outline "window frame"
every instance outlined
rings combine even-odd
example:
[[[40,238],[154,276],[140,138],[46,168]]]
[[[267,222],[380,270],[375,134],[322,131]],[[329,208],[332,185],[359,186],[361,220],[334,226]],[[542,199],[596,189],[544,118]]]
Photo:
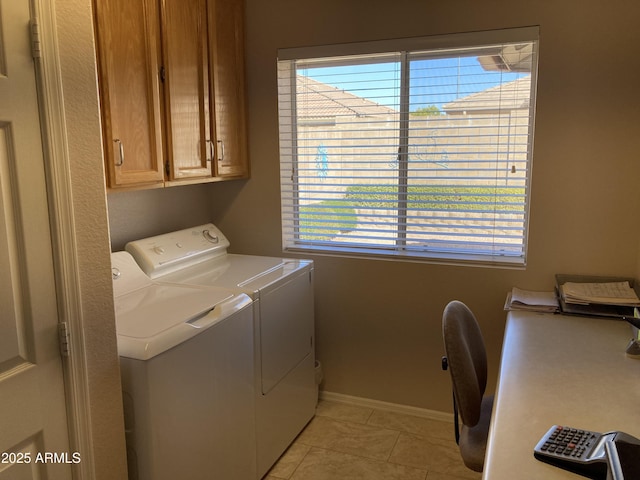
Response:
[[[389,247],[382,245],[367,247],[361,244],[348,245],[314,244],[308,241],[301,241],[298,234],[286,234],[287,228],[296,231],[300,216],[296,168],[297,162],[297,121],[291,121],[288,132],[280,122],[280,154],[283,251],[288,252],[395,260],[483,265],[519,268],[525,268],[527,260],[533,157],[533,136],[535,124],[536,93],[539,41],[539,26],[476,32],[344,44],[278,49],[278,76],[287,75],[294,94],[289,96],[295,97],[296,74],[295,61],[297,66],[330,61],[332,65],[351,64],[354,55],[380,55],[380,62],[384,61],[384,55],[401,55],[403,59],[403,69],[408,68],[411,58],[428,52],[429,58],[435,58],[441,49],[445,58],[453,49],[461,49],[475,56],[495,53],[494,45],[503,43],[532,42],[534,46],[531,73],[532,78],[530,96],[527,150],[522,248],[522,254],[518,256],[448,252],[420,249]],[[408,95],[403,95],[400,116],[399,138],[408,140],[399,144],[398,160],[406,165],[400,165],[400,174],[408,172],[409,149],[409,120]],[[296,106],[293,101],[288,108],[282,101],[283,87],[278,83],[279,116],[294,119]],[[409,91],[409,74],[403,71],[401,88]],[[285,198],[291,200],[293,213],[285,213]],[[398,182],[405,187],[405,196],[408,182]],[[402,215],[397,214],[397,224]],[[288,156],[292,158],[287,161],[282,160]],[[287,144],[293,150],[287,151]]]

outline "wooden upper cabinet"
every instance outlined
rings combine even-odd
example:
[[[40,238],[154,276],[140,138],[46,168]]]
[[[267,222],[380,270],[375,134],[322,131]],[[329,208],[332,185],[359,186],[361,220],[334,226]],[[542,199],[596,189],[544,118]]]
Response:
[[[207,4],[207,0],[163,0],[162,5],[162,38],[165,75],[165,124],[167,152],[170,168],[168,169],[170,181],[197,178],[210,178],[214,175],[211,163],[213,157],[212,126],[210,107],[209,58]]]
[[[95,4],[97,44],[99,64],[101,104],[103,115],[103,130],[107,181],[110,188],[163,185],[164,169],[161,118],[160,89],[158,74],[158,63],[160,51],[156,0],[97,0]]]
[[[215,135],[216,157],[214,168],[215,176],[219,179],[246,178],[249,174],[249,168],[247,152],[247,134],[245,104],[244,39],[244,0],[209,0],[210,6],[209,14],[212,75],[213,106],[215,122]]]
[[[106,173],[109,188],[140,188],[241,178],[248,177],[244,65],[244,13],[243,0],[94,0]]]

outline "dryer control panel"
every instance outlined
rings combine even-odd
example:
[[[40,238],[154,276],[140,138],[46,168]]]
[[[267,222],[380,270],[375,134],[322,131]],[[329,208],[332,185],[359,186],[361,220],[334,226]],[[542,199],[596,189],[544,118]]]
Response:
[[[214,225],[210,223],[195,227],[126,243],[125,250],[129,252],[147,275],[153,279],[172,272],[227,253],[227,249],[230,244],[228,240],[220,230]]]

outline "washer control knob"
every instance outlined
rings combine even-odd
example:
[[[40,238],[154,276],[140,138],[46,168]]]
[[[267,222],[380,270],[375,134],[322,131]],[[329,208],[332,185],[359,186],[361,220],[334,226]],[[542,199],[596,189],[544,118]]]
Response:
[[[117,280],[121,275],[121,273],[119,269],[115,267],[112,267],[112,278],[113,280]]]
[[[217,235],[213,235],[208,229],[203,231],[203,235],[206,240],[212,243],[216,244],[219,242],[219,238]]]
[[[157,246],[153,248],[153,250],[156,254],[161,255],[165,253],[165,251],[161,246]]]

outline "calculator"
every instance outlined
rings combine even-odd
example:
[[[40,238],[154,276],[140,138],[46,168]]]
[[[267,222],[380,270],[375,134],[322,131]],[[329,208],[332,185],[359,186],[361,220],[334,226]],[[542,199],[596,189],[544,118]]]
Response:
[[[539,460],[596,480],[605,480],[607,473],[607,457],[605,449],[606,440],[613,440],[619,432],[600,433],[566,426],[554,425],[542,437],[534,449],[534,456]]]

